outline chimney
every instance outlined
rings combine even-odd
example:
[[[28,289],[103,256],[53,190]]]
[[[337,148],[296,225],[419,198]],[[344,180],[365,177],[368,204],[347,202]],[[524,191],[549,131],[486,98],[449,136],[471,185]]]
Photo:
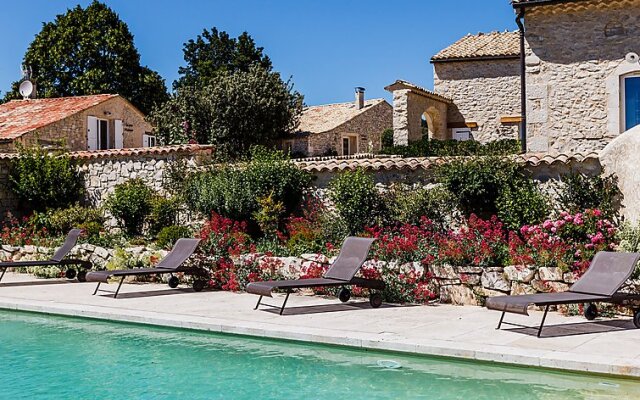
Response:
[[[356,109],[360,109],[364,108],[364,104],[365,100],[364,96],[365,88],[361,87],[356,87],[355,90],[355,101]]]

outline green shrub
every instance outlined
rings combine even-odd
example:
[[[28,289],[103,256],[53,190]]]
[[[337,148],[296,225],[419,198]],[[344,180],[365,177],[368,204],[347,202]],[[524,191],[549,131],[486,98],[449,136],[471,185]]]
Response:
[[[9,182],[12,190],[24,205],[31,210],[43,211],[49,208],[63,208],[71,205],[80,199],[83,192],[82,178],[76,168],[75,162],[64,152],[49,152],[39,147],[27,148],[19,147],[19,157],[13,160],[10,170]]]
[[[146,219],[150,212],[154,196],[153,190],[149,187],[140,179],[132,179],[116,186],[113,193],[107,199],[105,203],[106,208],[116,219],[121,228],[130,236],[136,236],[142,234],[142,230]]]
[[[370,226],[376,223],[378,218],[382,213],[384,207],[382,198],[376,188],[373,178],[363,170],[359,169],[353,172],[348,171],[340,174],[333,179],[330,183],[329,190],[329,196],[335,205],[336,211],[346,225],[349,234],[356,234],[361,233],[366,226]]]
[[[152,235],[156,235],[165,227],[171,226],[177,224],[177,216],[180,210],[181,203],[177,197],[167,198],[157,195],[152,198],[150,205],[150,211],[147,219],[149,227],[149,233]]]
[[[310,175],[296,167],[282,152],[272,152],[260,147],[253,147],[252,152],[252,159],[245,165],[235,165],[196,174],[188,181],[186,193],[186,201],[189,208],[208,217],[214,212],[228,218],[239,221],[251,221],[255,223],[254,214],[260,210],[259,199],[272,195],[273,202],[280,203],[284,206],[284,216],[292,213],[300,204],[305,189],[310,185],[311,179]]]
[[[414,189],[409,186],[403,186],[399,188],[394,188],[392,195],[392,202],[391,206],[393,217],[398,223],[419,224],[422,217],[426,217],[431,220],[438,229],[443,230],[447,227],[454,217],[455,211],[455,196],[443,187],[439,186],[429,189]]]
[[[547,214],[546,200],[535,183],[522,167],[512,160],[496,157],[477,157],[472,159],[456,160],[439,167],[438,172],[439,178],[445,188],[456,195],[457,205],[466,217],[474,214],[488,220],[493,215],[499,215],[508,222],[508,226],[515,229],[525,224],[532,224],[540,222]]]
[[[166,249],[170,249],[177,240],[181,238],[187,238],[192,236],[191,228],[184,226],[171,225],[173,226],[166,226],[159,231],[156,242],[159,247]]]
[[[394,143],[393,142],[394,137],[393,133],[393,129],[389,128],[391,129],[385,129],[382,134],[381,139],[381,143],[383,148],[389,148],[393,147]]]
[[[77,204],[64,209],[50,210],[43,214],[34,214],[34,219],[37,219],[37,224],[45,228],[55,235],[63,235],[73,228],[79,228],[85,230],[88,238],[93,238],[99,235],[104,228],[105,218],[101,208],[84,207]]]
[[[599,209],[607,218],[613,218],[618,216],[619,206],[619,200],[621,193],[617,185],[617,178],[613,175],[605,177],[601,175],[591,177],[581,173],[573,172],[562,177],[564,185],[558,196],[558,200],[562,211],[573,213],[581,212],[587,209]]]
[[[258,199],[258,203],[260,208],[258,211],[254,212],[253,217],[259,226],[264,235],[271,238],[275,238],[278,231],[280,220],[281,222],[281,217],[284,211],[284,206],[282,202],[275,201],[272,194]]]
[[[439,140],[429,139],[425,136],[419,141],[412,142],[407,146],[394,146],[383,143],[382,154],[399,155],[410,157],[427,157],[450,156],[498,156],[503,155],[518,154],[521,150],[519,141],[514,139],[503,139],[485,143],[485,144],[472,140],[467,141],[445,140]]]
[[[547,199],[541,192],[539,188],[533,181],[527,180],[523,180],[520,184],[515,186],[507,185],[503,188],[501,193],[497,200],[498,216],[509,229],[515,230],[519,230],[522,226],[536,224],[544,220],[549,214],[549,204]]]

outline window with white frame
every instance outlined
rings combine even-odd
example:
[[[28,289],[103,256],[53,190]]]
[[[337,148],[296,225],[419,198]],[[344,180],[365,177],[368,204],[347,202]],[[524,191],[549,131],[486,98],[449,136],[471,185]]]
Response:
[[[621,97],[624,103],[621,108],[622,113],[623,115],[624,131],[628,130],[640,124],[640,74],[632,74],[627,76],[623,77],[621,87],[623,92]]]
[[[343,135],[342,138],[342,155],[344,156],[353,155],[358,153],[358,135]]]
[[[157,140],[155,135],[143,134],[143,147],[153,147],[157,145]]]

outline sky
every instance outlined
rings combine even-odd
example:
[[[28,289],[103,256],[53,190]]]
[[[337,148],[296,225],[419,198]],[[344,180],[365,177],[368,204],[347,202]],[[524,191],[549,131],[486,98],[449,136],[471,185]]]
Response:
[[[226,31],[234,37],[246,30],[265,51],[284,78],[291,77],[296,89],[304,95],[306,105],[352,101],[355,86],[366,87],[366,98],[392,98],[383,88],[397,79],[403,79],[427,88],[433,88],[433,71],[429,58],[468,33],[516,30],[515,16],[509,0],[217,0],[105,0],[107,4],[127,23],[140,53],[142,63],[157,71],[164,77],[169,88],[178,75],[178,68],[184,64],[182,48],[186,41],[213,27]],[[33,0],[1,0],[0,8],[0,93],[9,90],[12,81],[19,79],[22,58],[28,46],[45,22],[53,21],[55,16],[78,4],[86,7],[91,1]]]

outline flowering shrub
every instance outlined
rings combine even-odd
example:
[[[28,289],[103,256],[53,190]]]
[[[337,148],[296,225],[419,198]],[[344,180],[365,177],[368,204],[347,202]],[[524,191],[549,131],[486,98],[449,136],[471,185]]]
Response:
[[[17,246],[32,245],[36,245],[49,246],[54,244],[55,240],[50,236],[49,231],[45,228],[40,228],[33,224],[30,219],[26,217],[19,219],[8,213],[2,225],[0,233],[0,244],[5,245]]]
[[[556,266],[574,272],[578,277],[585,271],[594,255],[599,251],[616,249],[616,237],[617,229],[613,223],[604,217],[600,210],[587,210],[582,213],[570,214],[566,212],[561,213],[558,219],[546,221],[539,225],[523,226],[520,231],[521,238],[511,233],[509,250],[512,262],[516,264],[523,264],[541,266]]]
[[[437,262],[443,264],[449,264],[463,266],[471,266],[486,267],[503,265],[507,254],[506,234],[502,224],[495,215],[488,220],[484,220],[472,214],[469,218],[466,225],[455,231],[450,231],[444,235],[440,235],[437,239],[438,250]]]
[[[201,240],[200,249],[204,254],[215,259],[219,259],[232,257],[236,257],[244,253],[254,250],[250,236],[246,233],[247,227],[246,223],[231,220],[213,212],[211,217],[202,228],[199,234]]]
[[[428,264],[432,261],[436,243],[435,239],[436,235],[433,223],[424,216],[418,225],[405,224],[386,228],[370,227],[366,229],[366,232],[377,240],[374,245],[373,252],[375,258],[382,261],[394,261],[402,263],[407,263],[415,261],[423,261],[423,263]]]
[[[425,303],[432,300],[436,297],[435,293],[430,290],[429,284],[432,277],[431,274],[422,269],[418,270],[413,266],[401,265],[394,263],[385,263],[379,274],[382,278],[386,286],[383,292],[383,296],[386,301],[398,303]]]

